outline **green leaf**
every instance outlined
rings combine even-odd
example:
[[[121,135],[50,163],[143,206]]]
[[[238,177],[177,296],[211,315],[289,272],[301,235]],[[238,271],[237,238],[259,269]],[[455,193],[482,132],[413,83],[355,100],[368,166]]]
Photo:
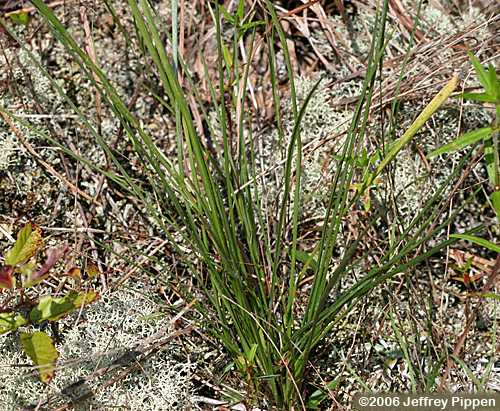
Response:
[[[253,344],[250,350],[246,352],[246,358],[249,364],[253,364],[254,362],[254,361],[258,346],[257,344]]]
[[[244,17],[245,7],[245,2],[244,0],[240,0],[238,4],[236,15],[237,16],[239,21],[242,21]]]
[[[98,293],[94,291],[82,292],[78,293],[73,291],[63,297],[57,298],[50,296],[41,297],[37,305],[30,313],[30,320],[35,323],[39,323],[46,320],[51,321],[55,321],[63,317],[73,311],[96,300],[98,297]]]
[[[444,145],[428,154],[427,158],[432,158],[442,154],[456,151],[461,149],[467,146],[475,143],[483,139],[492,133],[492,127],[486,127],[484,128],[480,128],[464,134],[448,144]]]
[[[240,31],[244,33],[256,27],[260,26],[265,25],[265,22],[263,21],[251,21],[253,22],[246,23],[242,25]]]
[[[38,368],[40,380],[45,383],[49,383],[54,376],[55,372],[55,365],[59,355],[52,341],[51,337],[44,333],[39,331],[32,333],[21,333],[20,337],[21,345],[26,353]]]
[[[363,208],[365,212],[369,212],[371,208],[372,205],[371,198],[369,191],[367,191],[363,196]]]
[[[325,399],[329,397],[328,391],[335,390],[342,378],[338,377],[325,385],[325,389],[319,389],[313,392],[309,397],[307,403],[307,409],[317,409],[320,407],[320,403],[324,401]]]
[[[485,136],[484,143],[484,160],[486,164],[486,167],[489,181],[492,186],[496,186],[497,184],[498,163],[496,162],[496,158],[498,155],[498,148],[495,143],[496,138],[495,140],[492,135]]]
[[[497,245],[489,241],[475,236],[463,234],[453,234],[449,236],[452,238],[457,238],[467,240],[471,242],[489,249],[490,250],[495,252],[500,253],[500,246]]]
[[[440,358],[440,359],[436,361],[428,374],[425,378],[425,383],[426,391],[430,391],[436,386],[436,382],[439,374],[440,374],[441,367],[444,362],[446,358],[443,354]]]
[[[0,314],[0,334],[3,334],[15,330],[21,326],[27,323],[26,319],[20,315],[14,312],[4,312]]]
[[[367,150],[364,147],[360,155],[356,157],[356,165],[362,168],[364,168],[368,166],[369,164],[370,159],[369,159]]]
[[[23,10],[20,10],[20,11],[9,14],[9,17],[15,24],[22,25],[26,26],[29,22],[29,13]]]
[[[295,258],[300,262],[306,267],[310,267],[313,271],[317,269],[317,263],[312,254],[299,250],[295,250]]]
[[[474,374],[470,368],[462,359],[455,355],[451,354],[451,357],[465,372],[474,385],[476,390],[481,391],[482,391],[481,383],[477,377]]]
[[[99,298],[99,296],[98,292],[94,291],[87,291],[83,292],[77,293],[77,295],[73,302],[75,306],[75,308],[80,308],[91,303],[95,301]]]
[[[500,191],[494,191],[491,195],[490,197],[492,204],[497,216],[497,219],[500,225]]]
[[[28,261],[16,269],[16,272],[21,274],[21,277],[23,282],[22,286],[26,288],[25,279],[29,278],[33,276],[36,270],[37,265],[36,261],[33,258]]]
[[[468,52],[469,58],[475,69],[478,79],[488,94],[494,94],[492,91],[493,87],[491,87],[490,82],[489,75],[481,64],[479,60],[470,52]]]
[[[7,265],[16,266],[24,263],[36,254],[43,244],[42,234],[40,229],[28,222],[19,232],[13,248],[6,253],[5,258],[5,264]]]
[[[226,44],[222,44],[222,48],[224,60],[229,70],[233,65],[233,62],[231,54]]]
[[[500,295],[495,293],[483,293],[485,294],[481,294],[481,297],[487,298],[491,298],[495,299],[500,300]]]
[[[0,289],[4,288],[11,289],[15,287],[15,278],[13,275],[14,268],[9,265],[5,265],[0,267]]]
[[[499,98],[500,100],[500,83],[498,80],[495,68],[491,63],[488,66],[488,72],[490,85],[492,86],[493,90],[492,89],[492,94],[496,96],[498,101]]]
[[[463,93],[461,97],[465,100],[475,101],[482,102],[488,102],[496,104],[500,103],[497,97],[487,93]]]
[[[235,20],[234,18],[227,10],[223,5],[219,5],[219,9],[222,13],[225,19],[230,23],[234,25],[235,24]]]

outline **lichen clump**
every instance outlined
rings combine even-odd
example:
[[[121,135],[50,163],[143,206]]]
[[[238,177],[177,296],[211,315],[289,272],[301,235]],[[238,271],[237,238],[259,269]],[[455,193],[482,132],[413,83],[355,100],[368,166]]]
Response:
[[[105,409],[109,407],[124,407],[135,410],[185,410],[192,395],[190,381],[192,365],[175,359],[175,349],[168,345],[162,347],[127,376],[104,388],[104,384],[119,372],[136,363],[135,359],[141,350],[140,344],[153,336],[168,335],[170,328],[169,320],[158,312],[158,306],[134,290],[123,290],[104,296],[101,300],[65,319],[61,328],[62,341],[58,346],[60,356],[55,378],[46,386],[39,382],[34,371],[24,366],[30,362],[18,348],[15,335],[0,335],[0,403],[4,410],[14,410],[38,404],[48,404],[52,407],[76,400],[81,409]],[[84,401],[77,400],[86,393],[90,397]],[[101,374],[95,371],[107,369],[112,370]]]

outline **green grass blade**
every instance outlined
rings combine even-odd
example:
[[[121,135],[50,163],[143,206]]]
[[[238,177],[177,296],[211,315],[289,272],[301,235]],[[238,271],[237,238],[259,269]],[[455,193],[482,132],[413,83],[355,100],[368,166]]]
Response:
[[[482,102],[487,102],[496,104],[500,104],[498,97],[491,95],[487,93],[473,93],[465,92],[461,95],[460,95],[464,100]]]
[[[464,134],[458,138],[447,144],[442,146],[428,154],[427,158],[433,158],[440,155],[457,151],[465,147],[476,143],[481,140],[485,138],[492,133],[492,127],[486,127],[484,128],[480,128]]]
[[[408,370],[408,375],[410,380],[411,388],[411,392],[414,393],[417,391],[416,373],[414,365],[414,362],[410,356],[407,337],[403,335],[402,331],[396,323],[393,312],[390,312],[390,318],[391,326],[393,330],[398,344],[401,349],[403,354],[403,358],[407,366]]]
[[[500,246],[493,243],[489,241],[476,236],[469,235],[465,234],[451,234],[450,237],[453,238],[461,239],[469,241],[475,244],[479,245],[488,249],[495,252],[500,253]]]
[[[480,380],[476,377],[472,371],[462,359],[452,354],[451,357],[464,371],[473,383],[474,385],[476,390],[481,391],[484,389],[482,384]]]
[[[495,95],[494,91],[495,87],[490,82],[490,77],[489,75],[476,56],[469,51],[468,50],[468,55],[471,62],[472,63],[479,81],[488,94]]]

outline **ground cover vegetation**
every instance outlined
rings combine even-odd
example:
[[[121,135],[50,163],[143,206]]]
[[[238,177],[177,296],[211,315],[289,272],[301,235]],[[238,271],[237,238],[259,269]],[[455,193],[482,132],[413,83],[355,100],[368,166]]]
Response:
[[[0,183],[2,241],[0,336],[0,400],[11,409],[35,407],[39,409],[278,409],[349,409],[355,391],[499,390],[500,380],[497,344],[500,211],[499,143],[500,87],[495,65],[498,54],[498,9],[479,3],[468,8],[437,1],[286,2],[256,1],[199,2],[136,0],[86,3],[31,1],[31,6],[9,1],[2,11],[2,66]],[[36,267],[36,256],[42,249],[42,231],[53,244],[42,267]]]

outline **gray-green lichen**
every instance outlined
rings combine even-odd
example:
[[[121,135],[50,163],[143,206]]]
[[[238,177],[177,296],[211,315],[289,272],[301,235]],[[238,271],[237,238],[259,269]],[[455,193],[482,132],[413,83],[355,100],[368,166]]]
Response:
[[[341,96],[346,97],[351,96],[356,85],[341,85],[329,87],[329,78],[325,76],[320,81],[317,88],[310,98],[300,125],[300,139],[303,150],[301,193],[303,203],[301,208],[302,218],[323,216],[325,211],[325,204],[331,180],[333,163],[331,157],[340,150],[345,139],[342,135],[346,130],[352,117],[352,111],[343,108],[335,109],[332,103],[334,98]],[[257,155],[258,174],[266,173],[263,179],[258,181],[257,190],[261,193],[265,193],[269,201],[275,201],[281,189],[284,176],[284,163],[295,126],[291,102],[287,100],[283,103],[283,137],[282,142],[276,129],[261,138]],[[299,109],[305,102],[307,97],[319,80],[300,77],[295,80],[297,99]]]
[[[111,407],[123,407],[134,410],[184,410],[188,405],[192,390],[190,380],[192,365],[175,359],[175,343],[165,345],[129,375],[104,388],[98,388],[114,374],[94,375],[95,371],[104,367],[120,364],[119,371],[135,363],[134,357],[138,352],[138,345],[149,338],[160,335],[165,336],[172,331],[168,319],[158,312],[158,306],[143,296],[139,291],[122,290],[104,296],[97,302],[87,307],[80,313],[76,313],[62,322],[61,333],[63,341],[58,347],[60,354],[55,378],[46,386],[38,381],[32,370],[23,366],[29,363],[28,359],[19,349],[17,337],[13,334],[0,336],[0,403],[4,410],[18,410],[24,406],[42,404],[49,399],[52,406],[74,400],[84,393],[97,391],[91,398],[79,405],[81,409],[107,409]]]
[[[20,149],[13,137],[7,133],[3,132],[0,132],[0,171],[8,169],[12,164],[15,160],[16,152],[18,152]]]

